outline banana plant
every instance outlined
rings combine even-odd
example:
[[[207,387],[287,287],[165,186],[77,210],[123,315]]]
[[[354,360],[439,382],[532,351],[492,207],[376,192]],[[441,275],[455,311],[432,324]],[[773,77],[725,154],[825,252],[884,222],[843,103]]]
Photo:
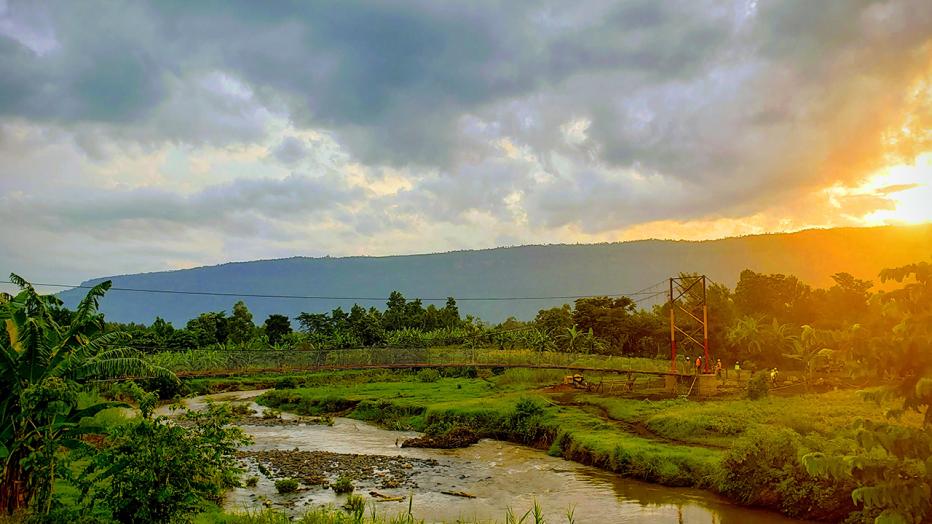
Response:
[[[834,355],[835,351],[825,346],[831,343],[831,333],[817,330],[808,325],[803,325],[800,336],[792,338],[791,353],[784,353],[784,356],[790,359],[797,360],[803,364],[807,389],[811,383],[815,364],[820,360],[830,358]]]
[[[60,447],[71,448],[82,446],[81,435],[94,429],[80,424],[81,420],[107,408],[122,405],[117,403],[100,403],[78,410],[77,396],[83,385],[91,380],[126,377],[152,377],[178,380],[169,371],[146,363],[135,350],[119,345],[128,338],[117,332],[105,333],[102,315],[98,313],[99,300],[111,285],[109,281],[94,286],[78,306],[67,326],[56,322],[54,313],[63,305],[57,297],[39,294],[30,284],[14,273],[9,279],[22,289],[18,294],[0,303],[0,389],[3,393],[0,403],[0,511],[10,514],[33,503],[33,512],[44,514],[50,510],[51,488],[55,480],[56,452]]]

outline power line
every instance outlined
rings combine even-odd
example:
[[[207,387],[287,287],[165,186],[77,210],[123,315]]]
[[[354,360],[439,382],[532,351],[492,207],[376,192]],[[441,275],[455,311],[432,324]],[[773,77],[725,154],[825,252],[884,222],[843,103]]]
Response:
[[[293,299],[312,300],[348,300],[371,301],[386,301],[390,297],[369,297],[363,296],[349,297],[318,295],[291,295],[225,292],[192,291],[137,288],[111,287],[109,291],[202,296],[215,296],[245,298]],[[455,298],[456,302],[479,301],[511,301],[534,300],[565,300],[587,298],[598,296],[615,297],[649,295],[644,299],[658,295],[647,291],[666,281],[661,281],[642,290],[630,293],[595,294],[579,295],[547,296],[511,296],[489,297],[467,297]],[[32,283],[33,286],[40,286],[73,289],[90,289],[95,286],[81,285],[71,285],[48,283]],[[440,302],[445,301],[450,297],[436,298],[418,298],[425,302]],[[0,283],[9,284],[14,284],[13,282],[0,279]]]

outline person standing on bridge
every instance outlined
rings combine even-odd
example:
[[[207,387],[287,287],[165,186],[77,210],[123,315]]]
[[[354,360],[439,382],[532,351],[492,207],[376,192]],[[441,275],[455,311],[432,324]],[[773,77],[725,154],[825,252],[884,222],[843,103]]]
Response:
[[[740,373],[741,369],[740,365],[738,361],[736,361],[734,368],[736,375],[736,381],[740,383]]]
[[[701,356],[697,356],[695,360],[696,375],[697,375],[701,374],[702,358]]]

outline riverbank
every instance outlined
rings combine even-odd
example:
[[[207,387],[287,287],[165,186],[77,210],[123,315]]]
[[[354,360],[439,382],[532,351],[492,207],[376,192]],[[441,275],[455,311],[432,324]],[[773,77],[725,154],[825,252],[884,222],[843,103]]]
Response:
[[[244,517],[227,515],[205,517],[204,522],[285,522],[311,514],[307,522],[354,522],[343,509],[328,513],[324,520],[318,514],[347,505],[350,499],[321,484],[313,471],[327,467],[328,456],[362,465],[354,482],[355,491],[365,502],[367,515],[376,510],[382,519],[373,522],[517,522],[506,519],[510,508],[519,517],[537,504],[548,522],[645,522],[674,523],[683,521],[700,524],[757,522],[769,524],[792,524],[777,513],[743,508],[701,489],[667,487],[641,482],[577,463],[550,456],[536,448],[486,438],[468,448],[450,449],[401,448],[400,441],[419,435],[410,431],[387,430],[363,421],[335,416],[333,425],[242,426],[255,442],[241,451],[251,455],[267,450],[289,462],[292,469],[261,472],[252,458],[245,461],[244,485],[230,490],[222,506],[230,513],[248,514]],[[407,486],[380,487],[387,471],[376,463],[394,459],[413,482]],[[241,392],[186,399],[184,403],[195,409],[206,405],[207,401],[239,403],[256,397],[256,392]],[[295,492],[278,493],[276,481],[292,477],[301,481]],[[269,521],[251,519],[265,507],[285,518]],[[330,481],[342,476],[345,468],[336,464],[324,474]],[[413,520],[402,519],[410,504],[413,509]],[[564,519],[569,512],[575,516],[572,520]],[[300,480],[310,475],[310,483]]]
[[[405,381],[373,381],[273,390],[259,397],[260,404],[308,416],[337,412],[389,428],[419,431],[438,436],[454,428],[463,428],[479,436],[530,445],[556,456],[660,485],[697,487],[721,494],[738,503],[776,510],[793,517],[834,521],[842,520],[854,509],[850,497],[850,486],[808,476],[799,459],[807,452],[842,448],[852,442],[853,435],[846,425],[852,418],[883,419],[883,408],[863,402],[851,391],[753,401],[725,400],[702,402],[679,400],[649,401],[589,393],[553,392],[543,386],[556,382],[553,372],[511,372],[477,379],[448,377],[425,383],[409,375]]]

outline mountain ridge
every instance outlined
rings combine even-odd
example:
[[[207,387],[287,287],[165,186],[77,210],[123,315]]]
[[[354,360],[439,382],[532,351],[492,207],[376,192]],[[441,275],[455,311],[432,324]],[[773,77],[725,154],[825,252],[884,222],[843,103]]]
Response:
[[[541,244],[403,255],[296,257],[229,262],[192,268],[102,277],[87,280],[81,285],[92,285],[110,278],[116,287],[235,293],[385,297],[396,288],[409,298],[426,297],[555,296],[629,293],[683,271],[708,274],[712,279],[733,286],[741,269],[795,274],[805,282],[818,287],[830,284],[830,274],[844,271],[874,281],[880,269],[931,258],[932,254],[932,223],[912,226],[885,226],[866,228],[809,229],[791,233],[772,233],[696,241],[649,239],[591,244]],[[231,309],[236,297],[152,294],[113,290],[102,300],[101,309],[109,320],[150,322],[158,315],[179,325],[202,311]],[[472,302],[459,304],[461,311],[493,322],[512,316],[524,319],[532,318],[538,309],[561,304],[559,300],[524,300],[495,303]],[[302,311],[326,311],[338,306],[349,308],[354,300],[310,300],[251,298],[245,299],[259,324],[269,313],[282,313],[293,317]],[[74,305],[86,290],[72,289],[58,294],[69,305]],[[357,300],[361,305],[383,307],[384,303],[374,300]]]

